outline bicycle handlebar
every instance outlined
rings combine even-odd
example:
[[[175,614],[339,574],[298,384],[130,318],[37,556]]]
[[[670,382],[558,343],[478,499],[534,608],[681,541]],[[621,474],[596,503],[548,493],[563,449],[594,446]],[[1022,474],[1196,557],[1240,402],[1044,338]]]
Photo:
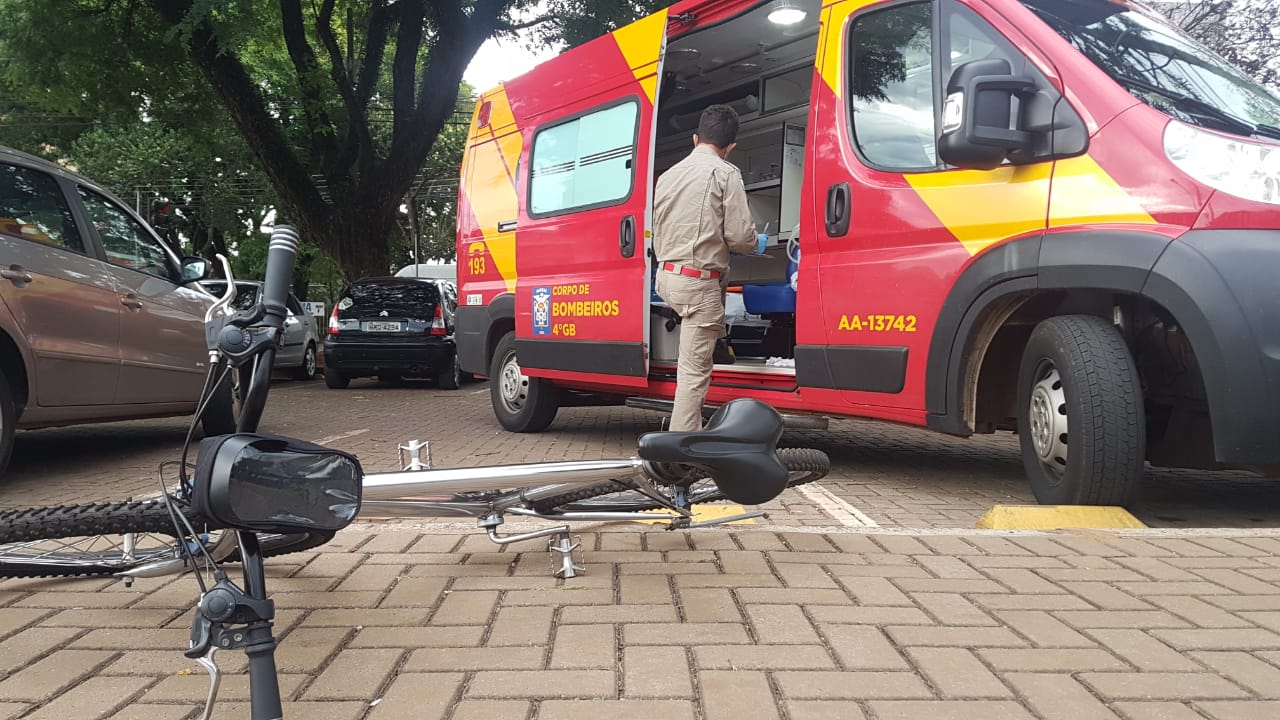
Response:
[[[297,232],[290,226],[276,226],[273,230],[268,249],[267,264],[261,300],[268,324],[278,328],[282,326],[287,313],[286,301],[292,281],[299,239]]]

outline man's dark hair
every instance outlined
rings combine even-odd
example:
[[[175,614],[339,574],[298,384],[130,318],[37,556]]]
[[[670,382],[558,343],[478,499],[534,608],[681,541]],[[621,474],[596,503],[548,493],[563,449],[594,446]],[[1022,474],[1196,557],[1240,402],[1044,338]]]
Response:
[[[723,149],[736,141],[739,124],[738,116],[734,109],[727,105],[717,104],[707,107],[701,114],[697,130],[700,142],[709,143]]]

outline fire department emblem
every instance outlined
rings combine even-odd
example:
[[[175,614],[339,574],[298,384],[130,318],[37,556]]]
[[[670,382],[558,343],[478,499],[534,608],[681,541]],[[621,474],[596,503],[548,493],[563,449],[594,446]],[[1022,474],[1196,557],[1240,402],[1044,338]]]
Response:
[[[551,287],[534,287],[532,295],[533,334],[538,335],[549,335],[551,331]]]

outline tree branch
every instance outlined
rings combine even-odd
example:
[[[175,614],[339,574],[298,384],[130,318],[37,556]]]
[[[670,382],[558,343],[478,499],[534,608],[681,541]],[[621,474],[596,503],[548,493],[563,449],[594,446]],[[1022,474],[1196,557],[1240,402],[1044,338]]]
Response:
[[[187,43],[192,60],[227,108],[232,119],[283,203],[294,214],[317,218],[324,218],[330,210],[302,163],[296,158],[285,139],[276,120],[268,113],[264,98],[237,56],[218,42],[206,17],[195,22]],[[192,0],[149,0],[152,7],[165,22],[174,27],[184,24],[193,4]]]
[[[393,90],[393,137],[401,135],[405,123],[414,112],[414,99],[416,87],[417,62],[424,31],[425,8],[423,0],[400,0],[403,6],[398,29],[396,49],[392,70]],[[457,5],[451,1],[437,4],[446,4],[457,10]]]
[[[417,108],[405,119],[397,112],[390,153],[384,166],[390,187],[399,191],[408,188],[445,124],[456,109],[458,89],[467,66],[480,47],[495,31],[511,0],[477,0],[470,15],[465,14],[457,3],[435,3],[438,31],[418,89]]]
[[[324,110],[324,93],[317,80],[320,71],[319,64],[307,39],[300,0],[280,0],[281,15],[284,39],[297,76],[301,93],[303,114],[311,134],[311,145],[328,164],[336,153],[336,144],[333,137],[334,129]]]
[[[495,29],[496,32],[513,32],[534,27],[541,24],[557,19],[555,15],[548,15],[528,21],[519,23],[507,23],[499,22]]]
[[[356,95],[362,106],[367,105],[380,72],[385,50],[388,33],[391,23],[399,17],[399,5],[389,7],[381,0],[371,10],[369,25],[364,48],[363,61],[357,80]]]
[[[344,63],[341,50],[333,32],[332,22],[335,0],[325,0],[318,14],[316,26],[317,33],[328,52],[331,66],[331,75],[346,108],[348,124],[347,136],[341,148],[324,171],[332,186],[362,154],[367,155],[371,150],[371,138],[365,115],[365,106],[358,99]]]

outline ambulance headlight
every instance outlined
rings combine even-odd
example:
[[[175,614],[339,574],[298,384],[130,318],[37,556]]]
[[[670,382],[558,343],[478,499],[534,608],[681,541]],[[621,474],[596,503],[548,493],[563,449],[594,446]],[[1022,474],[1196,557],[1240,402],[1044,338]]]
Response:
[[[1175,165],[1194,179],[1221,192],[1249,200],[1280,205],[1280,145],[1257,142],[1206,131],[1172,119],[1166,126],[1163,140],[1165,153]]]

